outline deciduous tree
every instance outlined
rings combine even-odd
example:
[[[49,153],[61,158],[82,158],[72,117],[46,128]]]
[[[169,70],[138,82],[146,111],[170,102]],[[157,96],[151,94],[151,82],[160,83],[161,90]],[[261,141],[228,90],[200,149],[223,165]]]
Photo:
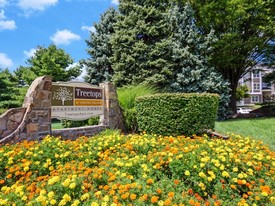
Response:
[[[77,77],[81,74],[81,68],[79,65],[71,66],[73,63],[73,59],[63,49],[59,49],[53,44],[52,44],[46,48],[39,45],[33,57],[30,57],[26,62],[31,66],[22,66],[17,69],[16,74],[22,77],[25,82],[29,85],[36,77],[40,76],[49,75],[53,77],[53,81],[68,81],[73,79]]]
[[[214,49],[211,55],[211,62],[217,71],[221,73],[224,79],[230,81],[231,93],[231,102],[230,104],[232,111],[236,112],[236,91],[239,79],[257,64],[261,63],[264,59],[269,57],[266,55],[275,37],[275,20],[274,16],[275,10],[275,4],[274,0],[211,0],[207,1],[203,0],[190,0],[191,4],[195,12],[195,17],[196,23],[199,27],[202,34],[207,34],[213,29],[217,40],[214,44]]]

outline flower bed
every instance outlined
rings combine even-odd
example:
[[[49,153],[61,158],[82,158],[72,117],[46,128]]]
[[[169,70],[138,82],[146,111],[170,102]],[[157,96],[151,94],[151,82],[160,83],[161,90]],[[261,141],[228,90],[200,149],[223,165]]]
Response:
[[[91,138],[82,137],[75,141],[63,141],[57,138],[47,136],[42,142],[25,142],[14,145],[8,145],[0,147],[0,205],[114,205],[231,205],[275,205],[275,154],[259,142],[246,138],[234,135],[229,140],[213,139],[206,136],[189,138],[181,136],[177,137],[165,137],[147,134],[126,136],[114,133],[113,135],[103,135]]]

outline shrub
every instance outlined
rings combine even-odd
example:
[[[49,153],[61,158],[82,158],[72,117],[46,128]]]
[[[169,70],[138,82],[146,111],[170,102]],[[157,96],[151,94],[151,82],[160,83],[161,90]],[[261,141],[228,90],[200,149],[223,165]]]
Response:
[[[140,131],[145,131],[151,133],[167,135],[180,135],[182,134],[189,135],[201,133],[207,129],[213,129],[217,115],[218,105],[219,101],[219,97],[217,94],[197,93],[173,93],[175,94],[168,93],[163,94],[156,94],[156,95],[140,97],[136,99],[137,120]]]
[[[67,120],[61,120],[62,124],[63,127],[66,128],[80,127],[85,126],[98,125],[99,121],[99,117],[91,117],[91,118],[84,120],[79,121]]]
[[[137,130],[136,112],[135,105],[135,98],[140,96],[149,95],[157,93],[157,89],[154,87],[147,85],[133,85],[129,86],[125,86],[117,89],[118,100],[120,105],[123,110],[123,113],[126,129],[129,132],[136,132]]]

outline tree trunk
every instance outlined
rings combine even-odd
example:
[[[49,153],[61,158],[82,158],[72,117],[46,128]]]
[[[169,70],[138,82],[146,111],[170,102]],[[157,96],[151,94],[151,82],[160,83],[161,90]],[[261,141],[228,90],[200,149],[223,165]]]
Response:
[[[233,83],[235,82],[232,83],[231,81],[231,94],[229,106],[232,112],[235,114],[237,113],[237,106],[236,104],[237,100],[236,93],[238,84]]]

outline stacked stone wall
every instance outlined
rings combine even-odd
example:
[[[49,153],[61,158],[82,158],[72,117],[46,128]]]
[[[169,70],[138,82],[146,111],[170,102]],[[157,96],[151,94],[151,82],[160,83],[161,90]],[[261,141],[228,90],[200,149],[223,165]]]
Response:
[[[51,92],[52,78],[48,76],[44,76],[36,79],[28,89],[22,108],[15,108],[9,110],[0,116],[0,144],[13,143],[25,140],[31,141],[34,140],[39,140],[48,135],[57,136],[67,140],[67,139],[74,140],[80,136],[92,136],[108,128],[114,128],[123,129],[122,113],[118,103],[116,91],[115,87],[109,83],[104,83],[100,85],[104,88],[104,114],[101,118],[100,125],[84,127],[52,130],[51,125]]]

